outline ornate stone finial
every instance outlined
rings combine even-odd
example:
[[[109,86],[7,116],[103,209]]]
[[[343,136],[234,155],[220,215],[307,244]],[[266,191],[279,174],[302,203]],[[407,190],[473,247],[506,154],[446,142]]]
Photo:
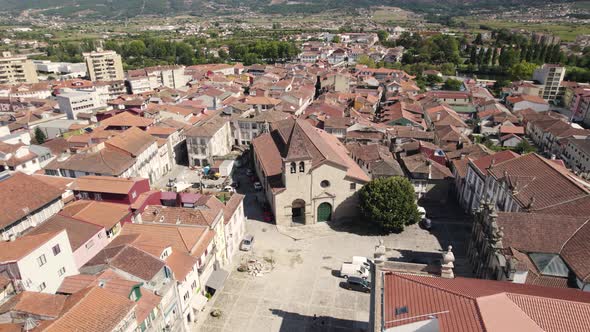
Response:
[[[443,263],[446,264],[453,264],[455,260],[454,254],[453,254],[451,245],[449,245],[447,250],[443,255]]]
[[[450,278],[448,279],[454,278],[454,273],[453,271],[455,258],[453,253],[452,252],[452,246],[449,245],[447,250],[443,255],[443,262],[441,266],[441,277],[444,278]]]

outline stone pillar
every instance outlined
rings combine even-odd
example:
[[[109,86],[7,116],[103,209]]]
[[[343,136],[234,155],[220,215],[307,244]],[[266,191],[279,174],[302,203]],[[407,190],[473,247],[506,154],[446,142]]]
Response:
[[[451,279],[454,278],[454,273],[453,271],[455,258],[454,255],[452,251],[452,246],[449,245],[448,248],[447,252],[442,255],[443,261],[441,272],[441,277],[443,278],[447,278]]]

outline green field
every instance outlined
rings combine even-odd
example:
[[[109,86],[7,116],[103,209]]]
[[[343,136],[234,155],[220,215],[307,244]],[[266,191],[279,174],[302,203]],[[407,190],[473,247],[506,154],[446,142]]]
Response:
[[[494,28],[521,29],[533,32],[550,33],[559,36],[564,41],[574,41],[578,35],[590,34],[590,25],[563,23],[527,23],[496,20],[481,20],[471,17],[457,18],[458,21],[463,21],[471,27],[475,29],[479,29],[480,25],[485,25]]]

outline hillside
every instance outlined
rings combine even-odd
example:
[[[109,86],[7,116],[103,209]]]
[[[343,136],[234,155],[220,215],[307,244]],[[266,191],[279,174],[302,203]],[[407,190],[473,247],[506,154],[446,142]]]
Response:
[[[456,13],[457,10],[464,10],[478,8],[495,8],[499,10],[503,7],[530,5],[538,5],[546,3],[565,2],[576,2],[572,0],[354,0],[350,1],[330,0],[300,0],[295,3],[284,0],[218,0],[214,1],[208,0],[125,0],[121,1],[113,0],[0,0],[0,11],[16,13],[29,9],[49,15],[56,15],[68,17],[76,16],[93,17],[132,17],[140,15],[172,15],[180,13],[197,15],[230,13],[238,7],[248,7],[253,10],[269,13],[287,14],[294,13],[315,13],[327,10],[353,8],[358,8],[383,5],[392,5],[420,12]]]

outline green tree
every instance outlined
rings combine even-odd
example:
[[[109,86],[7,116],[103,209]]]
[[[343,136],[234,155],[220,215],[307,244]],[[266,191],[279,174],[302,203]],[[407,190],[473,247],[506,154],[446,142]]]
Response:
[[[526,154],[530,153],[535,152],[538,150],[533,146],[525,139],[522,140],[522,141],[515,146],[514,151],[520,154]]]
[[[474,41],[474,44],[478,45],[482,45],[483,44],[483,40],[482,35],[481,33],[478,33]]]
[[[360,207],[361,212],[369,221],[378,225],[388,232],[402,232],[405,226],[413,224],[419,221],[419,216],[415,199],[414,189],[412,184],[407,178],[401,177],[390,177],[377,179],[372,181],[367,184],[359,191]]]
[[[332,37],[332,42],[335,43],[340,43],[341,41],[341,39],[339,35],[334,35],[333,39]]]
[[[463,83],[462,81],[455,79],[450,78],[446,80],[443,86],[443,90],[454,91],[460,91]]]
[[[382,43],[386,41],[387,41],[388,37],[389,37],[389,33],[387,31],[383,30],[379,30],[377,33],[377,35],[379,39],[380,42]]]
[[[46,136],[44,132],[38,127],[36,127],[34,133],[35,139],[38,145],[39,144],[43,144],[46,140],[47,137]]]
[[[513,65],[508,71],[509,74],[513,80],[518,80],[531,79],[535,69],[538,67],[536,64],[524,61]]]
[[[374,60],[368,56],[363,54],[364,55],[359,56],[358,60],[357,58],[357,63],[359,64],[368,66],[370,68],[376,68],[376,64]]]

